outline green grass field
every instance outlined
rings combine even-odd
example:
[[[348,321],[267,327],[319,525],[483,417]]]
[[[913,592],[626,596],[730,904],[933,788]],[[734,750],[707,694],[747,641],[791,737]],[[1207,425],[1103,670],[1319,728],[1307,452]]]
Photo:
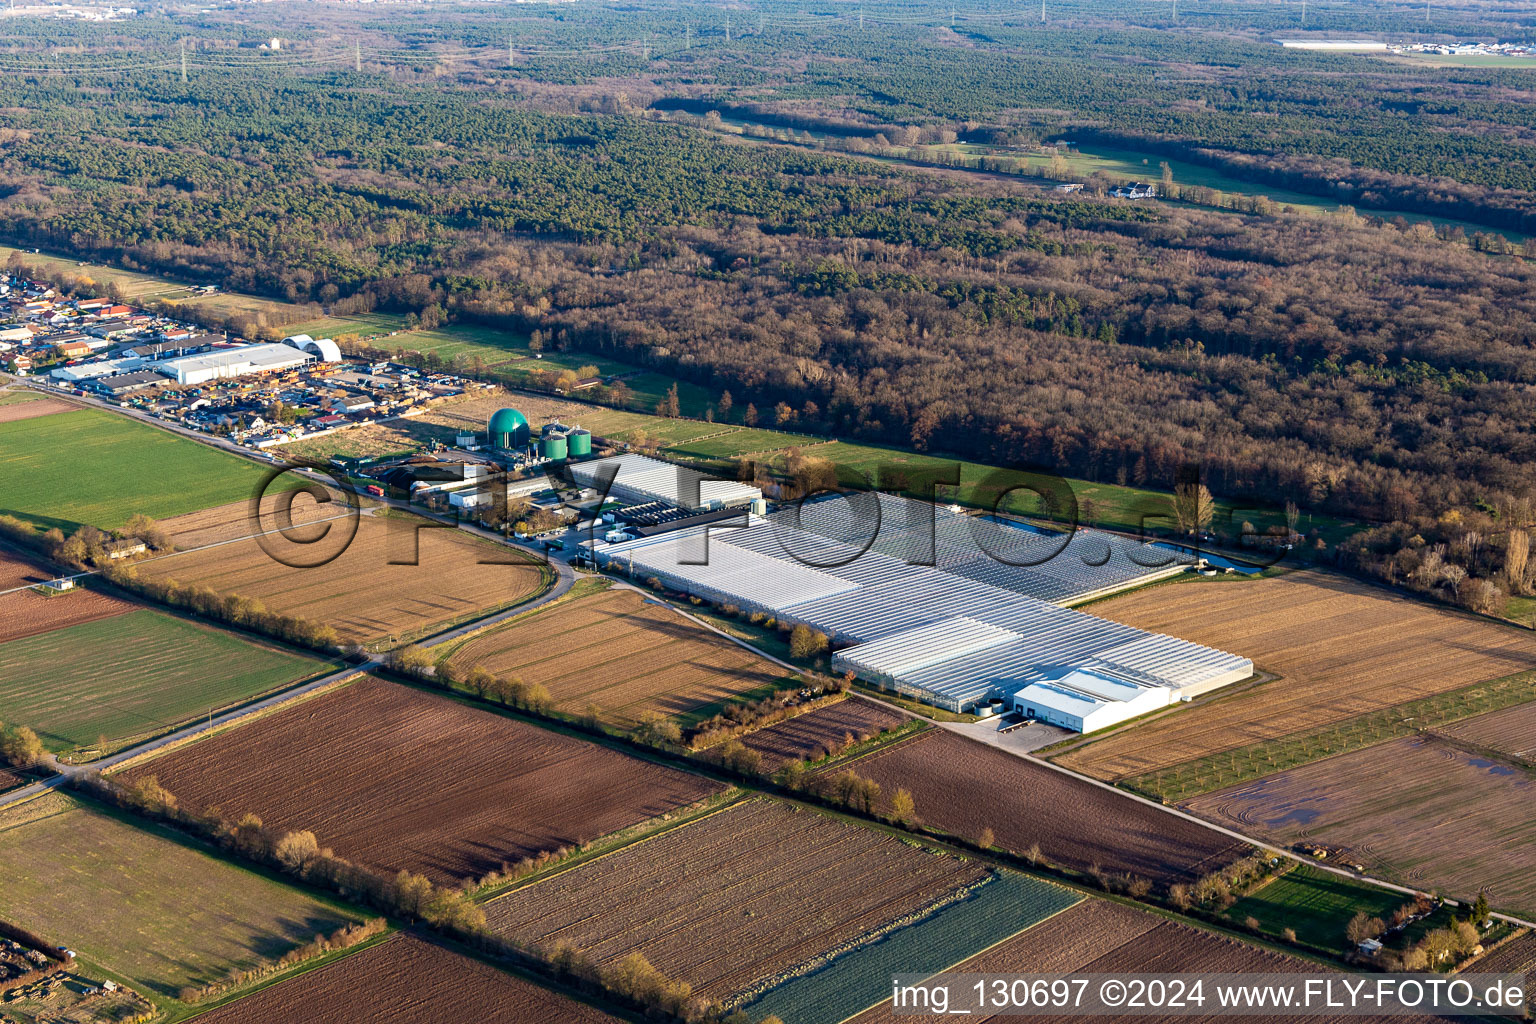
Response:
[[[405,326],[405,318],[402,314],[386,313],[368,313],[362,314],[329,316],[292,323],[284,327],[285,334],[309,334],[313,337],[338,337],[349,334],[364,340],[403,330]]]
[[[942,971],[1080,902],[1082,897],[1066,889],[1010,872],[1000,872],[963,899],[945,906],[918,922],[896,930],[877,941],[835,957],[823,968],[783,982],[749,1005],[749,1014],[754,1020],[771,1014],[796,1024],[836,1024],[890,997],[891,976],[896,973],[926,974]]]
[[[0,719],[32,727],[51,750],[96,749],[102,736],[107,742],[103,754],[134,740],[162,733],[212,710],[224,708],[334,668],[333,664],[245,641],[234,635],[147,609],[60,629],[0,644]]]
[[[1287,928],[1293,929],[1299,941],[1324,952],[1335,953],[1347,946],[1345,931],[1349,920],[1358,912],[1364,911],[1370,916],[1388,919],[1394,909],[1409,901],[1407,896],[1318,870],[1303,864],[1239,900],[1225,912],[1226,919],[1240,925],[1250,917],[1256,919],[1266,934],[1277,937]]]
[[[250,498],[265,472],[253,464],[179,436],[107,412],[85,409],[0,424],[0,512],[29,520],[42,529],[58,527],[68,533],[83,523],[106,529],[120,526],[135,513],[164,518]]]
[[[153,829],[135,827],[113,815],[54,792],[0,811],[0,863],[11,864],[0,887],[0,917],[74,949],[84,963],[170,1006],[173,1016],[183,1016],[173,998],[181,987],[215,981],[234,968],[248,969],[347,922],[362,919],[357,912],[206,855]]]
[[[31,401],[40,400],[48,396],[29,390],[0,391],[0,406],[20,404]]]

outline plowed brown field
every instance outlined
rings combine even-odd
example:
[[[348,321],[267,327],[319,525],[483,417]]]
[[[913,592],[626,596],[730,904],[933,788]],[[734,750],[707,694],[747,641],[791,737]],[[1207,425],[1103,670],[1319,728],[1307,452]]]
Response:
[[[877,703],[854,696],[831,705],[819,708],[743,737],[743,745],[761,754],[765,768],[774,769],[792,760],[816,759],[843,748],[848,738],[863,740],[899,726],[911,718],[904,713]]]
[[[634,591],[615,589],[569,601],[477,636],[451,656],[451,664],[464,670],[479,665],[500,676],[516,675],[527,682],[545,684],[559,708],[582,711],[595,703],[609,720],[632,724],[646,711],[680,716],[784,680],[785,670]]]
[[[1528,771],[1468,753],[1441,741],[1412,737],[1341,755],[1193,799],[1185,805],[1195,812],[1236,829],[1288,844],[1303,839],[1349,849],[1372,873],[1421,888],[1438,890],[1468,900],[1485,887],[1494,906],[1530,917],[1536,911],[1536,780]]]
[[[1321,970],[1316,965],[1121,905],[1090,898],[954,968],[954,972],[1010,975],[1037,974],[1270,973],[1306,973]],[[1065,1018],[1076,1021],[1126,1020],[1189,1024],[1225,1019],[1212,1015],[1156,1015],[1113,1017],[1086,1016]],[[888,1001],[854,1018],[852,1024],[898,1024],[905,1021],[930,1021],[936,1017],[895,1015]],[[1306,1018],[1319,1024],[1368,1021],[1372,1018],[1319,1016]],[[1005,1024],[1021,1019],[1015,1016],[983,1016],[974,1019]],[[1396,1017],[1393,1022],[1406,1022],[1410,1018]]]
[[[382,870],[410,869],[443,883],[478,876],[533,853],[584,842],[696,802],[723,788],[717,783],[401,685],[367,678],[132,767],[122,774],[130,780],[154,775],[190,809],[218,808],[233,820],[250,811],[278,830],[309,830],[343,857]]]
[[[30,400],[0,404],[0,423],[12,422],[44,416],[56,413],[73,411],[80,408],[72,403],[53,398],[42,397]]]
[[[515,550],[476,539],[461,530],[415,527],[428,521],[401,515],[383,517],[361,516],[353,542],[336,559],[315,568],[293,568],[272,558],[255,538],[150,560],[139,567],[144,576],[206,586],[222,594],[236,593],[262,601],[269,610],[302,616],[334,626],[345,640],[362,641],[419,634],[459,618],[510,606],[537,594],[544,587],[541,566]],[[289,558],[307,557],[307,552],[296,552]]]
[[[261,504],[262,513],[253,520],[249,501],[234,502],[164,520],[160,523],[171,537],[177,549],[184,551],[204,546],[253,536],[261,532],[287,528],[286,524],[280,524],[275,514],[276,498],[270,497]],[[296,494],[289,509],[289,516],[300,537],[305,539],[317,535],[319,527],[304,532],[303,525],[321,520],[332,520],[340,530],[345,526],[344,520],[337,518],[346,514],[345,496],[337,493],[331,503],[323,504],[304,494]]]
[[[1536,1008],[1536,991],[1532,991],[1529,981],[1531,976],[1536,976],[1536,932],[1528,931],[1496,948],[1486,955],[1463,967],[1465,971],[1495,973],[1525,973],[1528,977],[1527,991],[1530,997],[1529,1004]]]
[[[412,935],[398,934],[392,938],[276,986],[269,987],[198,1017],[200,1024],[467,1024],[475,1021],[498,1024],[618,1024],[615,1017]]]
[[[1449,736],[1498,751],[1527,762],[1536,763],[1536,701],[1483,715],[1444,727],[1439,730]]]
[[[135,610],[136,605],[98,592],[78,588],[74,591],[52,596],[26,591],[0,595],[0,643],[117,615]]]
[[[1242,845],[1210,829],[1177,818],[1039,764],[942,729],[933,729],[854,760],[848,768],[879,783],[887,800],[899,786],[912,794],[920,823],[973,840],[987,827],[993,830],[997,844],[1016,853],[1025,853],[1036,843],[1046,861],[1084,872],[1096,864],[1113,873],[1129,872],[1163,884],[1190,880],[1214,870],[1241,855]]]
[[[48,571],[28,560],[0,548],[0,591],[27,586],[43,582],[54,577]]]
[[[1283,678],[1135,726],[1060,756],[1060,763],[1107,780],[1135,777],[1224,750],[1293,733],[1421,697],[1536,668],[1536,639],[1530,632],[1438,608],[1330,574],[1307,571],[1270,579],[1202,584],[1198,582],[1155,587],[1094,605],[1091,612],[1120,622],[1206,644],[1251,658],[1257,668],[1280,674]]]
[[[486,905],[487,920],[497,932],[547,947],[567,943],[602,965],[639,950],[655,967],[713,997],[726,997],[926,907],[986,875],[982,865],[916,849],[887,834],[841,822],[820,813],[767,800],[754,799],[513,892]]]

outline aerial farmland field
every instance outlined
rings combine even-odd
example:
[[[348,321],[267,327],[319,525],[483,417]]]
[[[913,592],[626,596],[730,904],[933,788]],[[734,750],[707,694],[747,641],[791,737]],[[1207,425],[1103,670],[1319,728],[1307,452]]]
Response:
[[[1448,736],[1497,751],[1516,759],[1536,764],[1536,701],[1468,719],[1440,729]]]
[[[839,821],[822,813],[760,798],[742,803],[516,890],[485,905],[488,923],[498,933],[548,949],[565,943],[597,965],[612,963],[637,950],[669,977],[690,982],[696,990],[718,1000],[753,992],[845,945],[955,899],[991,876],[983,865],[919,849],[884,833]]]
[[[221,1007],[197,1019],[200,1024],[347,1024],[365,1021],[369,1024],[464,1024],[493,1021],[497,1024],[617,1024],[616,1017],[405,932],[334,962]]]
[[[1484,888],[1494,906],[1527,916],[1536,913],[1536,823],[1529,811],[1536,803],[1536,779],[1526,770],[1479,757],[1441,741],[1414,737],[1326,759],[1243,785],[1197,797],[1186,804],[1189,810],[1225,825],[1284,844],[1302,840],[1346,849],[1375,875],[1468,900]]]
[[[248,498],[263,480],[263,470],[237,457],[125,417],[91,409],[81,410],[0,424],[0,512],[28,520],[42,529],[56,526],[68,533],[82,523],[106,529],[120,526],[134,513],[163,518]]]
[[[1267,950],[1127,906],[1089,898],[954,968],[955,972],[992,974],[1193,973],[1293,973],[1319,970],[1316,964]],[[852,1024],[894,1024],[915,1018],[894,1014],[888,1001],[856,1017]],[[1192,1024],[1218,1019],[1211,1015],[1138,1015],[1130,1019],[1168,1024]],[[1363,1019],[1320,1015],[1307,1018],[1325,1024]],[[983,1016],[975,1019],[1004,1023],[1020,1019],[1015,1016]]]
[[[0,548],[0,592],[30,586],[53,578],[54,574],[29,559]]]
[[[1270,740],[1421,698],[1536,668],[1536,634],[1438,608],[1332,574],[1307,571],[1276,578],[1156,586],[1091,606],[1094,614],[1249,656],[1257,668],[1282,677],[1230,695],[1222,695],[1081,746],[1056,758],[1062,764],[1112,782],[1142,776],[1259,741]]]
[[[520,603],[543,590],[549,570],[530,556],[453,529],[434,528],[426,519],[393,513],[360,516],[355,537],[337,558],[314,568],[292,567],[271,557],[257,538],[156,558],[138,566],[143,576],[206,586],[223,595],[237,594],[261,601],[267,609],[332,624],[345,641],[365,642],[413,639],[439,628]]]
[[[792,760],[814,760],[846,748],[850,740],[858,742],[895,728],[912,719],[905,713],[857,696],[851,696],[836,703],[816,709],[742,737],[742,744],[762,755],[764,767],[772,770]]]
[[[1493,973],[1526,973],[1528,982],[1527,989],[1528,1005],[1536,1012],[1536,991],[1529,986],[1530,977],[1536,976],[1536,931],[1526,931],[1501,945],[1469,964],[1464,965],[1464,970]]]
[[[405,868],[445,883],[477,878],[532,854],[581,844],[661,815],[673,813],[723,790],[720,784],[410,687],[366,677],[138,764],[122,772],[130,780],[153,776],[188,809],[220,808],[227,818],[255,812],[270,827],[286,831],[309,830],[344,858],[390,873]]]
[[[288,522],[280,522],[276,512],[275,498],[263,501],[254,518],[249,499],[165,519],[159,523],[178,550],[183,551],[246,538],[268,531],[292,531],[298,538],[307,540],[317,536],[321,526],[305,526],[325,522],[336,523],[335,530],[345,529],[345,518],[350,514],[345,495],[332,491],[332,501],[321,503],[305,492],[296,494],[288,509]]]
[[[63,594],[49,595],[28,591],[0,594],[0,643],[78,624],[122,614],[133,610],[138,606],[100,592],[79,588]]]
[[[556,605],[482,633],[455,650],[448,661],[459,670],[480,666],[499,676],[513,676],[546,686],[559,709],[581,712],[596,704],[605,719],[632,725],[647,711],[680,717],[714,709],[735,698],[788,685],[787,670],[684,618],[670,607],[629,589],[608,589]]]
[[[6,720],[32,727],[52,751],[92,747],[104,753],[129,741],[169,731],[188,720],[329,671],[335,664],[278,649],[158,611],[142,609],[57,629],[0,644],[0,707]],[[65,604],[76,595],[38,600]]]
[[[887,998],[892,974],[938,972],[1076,905],[1083,897],[1067,889],[1011,872],[999,872],[986,884],[973,888],[964,898],[947,904],[919,922],[898,929],[832,959],[825,967],[794,977],[773,988],[750,1005],[749,1014],[756,1019],[769,1014],[797,1024],[835,1024]]]
[[[1205,827],[1185,822],[1042,765],[942,729],[932,729],[882,748],[829,771],[849,770],[879,783],[886,797],[903,787],[913,795],[918,823],[972,840],[990,827],[999,846],[1022,855],[1037,843],[1043,860],[1081,872],[1096,865],[1113,874],[1130,873],[1163,885],[1193,880],[1241,856],[1242,844]]]
[[[188,845],[135,826],[62,795],[50,793],[0,811],[0,863],[28,866],[25,871],[8,871],[0,896],[0,917],[77,950],[83,960],[162,998],[175,996],[180,988],[221,979],[230,969],[253,967],[315,937],[362,918],[356,911],[307,894],[209,856]]]

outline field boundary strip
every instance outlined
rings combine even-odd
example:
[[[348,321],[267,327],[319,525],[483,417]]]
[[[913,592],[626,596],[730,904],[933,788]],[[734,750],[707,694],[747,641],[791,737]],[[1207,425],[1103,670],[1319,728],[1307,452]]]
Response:
[[[859,963],[873,957],[881,961],[892,948],[904,955],[932,950],[934,942],[933,926],[965,918],[965,924],[974,926],[981,901],[989,901],[985,909],[1012,916],[1006,923],[1016,923],[1023,915],[1032,918],[1020,927],[1006,927],[989,933],[984,944],[960,953],[961,937],[943,947],[945,955],[958,957],[932,968],[931,973],[942,973],[955,968],[1083,903],[1089,897],[1066,887],[1017,872],[994,868],[987,878],[958,897],[929,908],[921,916],[867,938],[852,947],[833,954],[822,965],[778,983],[740,1005],[753,1007],[754,1016],[764,1011],[783,1014],[788,1007],[798,1008],[795,996],[802,991],[822,996],[816,1003],[824,1003],[828,985],[845,999],[836,1010],[844,1016],[813,1018],[813,1024],[841,1024],[888,1000],[887,971],[859,971]],[[865,993],[848,998],[857,986],[841,976],[851,971],[866,978],[872,974],[878,981],[865,986]],[[1037,917],[1026,901],[1034,898],[1050,902],[1049,912]],[[788,1019],[804,1021],[797,1013]],[[854,1000],[864,1004],[853,1009]]]
[[[294,684],[294,688],[310,687],[281,700],[285,690],[252,699],[262,705],[219,722],[211,727],[201,726],[194,720],[168,734],[164,743],[141,750],[135,748],[122,751],[103,760],[122,757],[100,769],[104,775],[132,768],[206,738],[211,738],[298,705],[310,699],[330,694],[336,690],[354,684],[369,671],[364,665],[338,670],[349,674],[320,685],[312,685],[330,677],[324,676]],[[156,740],[152,738],[139,745],[156,744]]]
[[[707,797],[690,807],[681,808],[654,829],[631,838],[625,838],[625,830],[598,838],[593,845],[611,840],[611,845],[587,855],[579,851],[554,864],[548,871],[534,873],[478,895],[478,901],[490,903],[523,890],[551,880],[576,869],[599,862],[611,856],[642,846],[647,843],[730,810],[755,799],[762,799],[766,795],[734,786],[717,794]],[[640,829],[659,820],[660,814],[636,824],[630,829]]]

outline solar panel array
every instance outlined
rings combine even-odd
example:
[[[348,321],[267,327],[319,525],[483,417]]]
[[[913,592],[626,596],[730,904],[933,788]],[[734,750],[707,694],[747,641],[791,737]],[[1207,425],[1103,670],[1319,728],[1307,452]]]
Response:
[[[697,527],[599,549],[596,557],[712,601],[811,626],[844,643],[861,644],[840,653],[835,663],[921,699],[955,710],[1072,668],[1099,664],[1134,679],[1177,690],[1242,679],[1252,671],[1247,659],[1064,608],[1057,603],[1179,570],[1171,552],[1151,549],[1096,531],[1050,536],[957,514],[929,504],[887,495],[858,494],[812,501],[754,520],[748,527]]]

